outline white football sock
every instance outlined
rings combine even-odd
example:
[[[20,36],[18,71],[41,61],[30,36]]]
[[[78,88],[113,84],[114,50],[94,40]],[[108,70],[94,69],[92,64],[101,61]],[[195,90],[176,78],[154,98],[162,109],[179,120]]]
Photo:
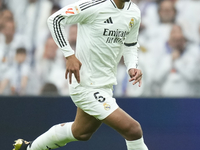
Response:
[[[52,127],[46,132],[33,141],[32,144],[27,147],[27,150],[46,150],[58,148],[64,146],[68,143],[72,141],[77,141],[77,139],[75,139],[72,133],[71,127],[72,127],[73,122],[69,122],[64,125],[59,124]]]
[[[145,145],[143,137],[137,140],[132,141],[128,141],[126,140],[127,149],[130,150],[148,150],[147,146]]]

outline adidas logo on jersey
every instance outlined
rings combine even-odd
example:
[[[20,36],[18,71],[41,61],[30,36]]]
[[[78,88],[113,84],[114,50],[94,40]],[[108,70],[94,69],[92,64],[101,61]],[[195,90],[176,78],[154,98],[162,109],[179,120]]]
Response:
[[[108,23],[113,24],[112,18],[110,16],[108,19],[104,21],[104,23]]]

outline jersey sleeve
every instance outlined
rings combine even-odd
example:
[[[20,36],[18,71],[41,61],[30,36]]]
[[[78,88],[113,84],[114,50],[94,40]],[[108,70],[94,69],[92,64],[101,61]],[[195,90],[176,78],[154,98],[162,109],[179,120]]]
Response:
[[[137,43],[139,31],[141,21],[141,17],[139,15],[137,18],[133,19],[129,26],[132,26],[130,32],[126,38],[125,43],[125,45],[132,46],[133,45],[134,47],[134,43]]]
[[[139,16],[138,19],[134,21],[133,27],[132,27],[130,32],[127,37],[124,43],[124,49],[123,47],[124,51],[123,55],[124,57],[124,62],[127,68],[127,71],[132,68],[137,68],[138,66],[138,55],[139,45],[137,41],[138,39],[139,30],[141,19]]]
[[[66,33],[65,28],[66,25],[72,24],[76,24],[78,23],[83,24],[92,23],[92,22],[94,19],[95,18],[94,7],[87,7],[91,5],[92,5],[92,1],[84,1],[86,2],[81,1],[67,6],[58,11],[52,15],[48,18],[47,23],[51,33],[54,40],[58,46],[62,51],[65,57],[67,57],[74,54],[74,52],[68,42]]]

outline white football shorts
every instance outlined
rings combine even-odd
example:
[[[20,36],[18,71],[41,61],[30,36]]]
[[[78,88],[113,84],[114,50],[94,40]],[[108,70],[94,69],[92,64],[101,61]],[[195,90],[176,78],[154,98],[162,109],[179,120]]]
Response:
[[[79,86],[74,89],[73,90],[73,94],[70,94],[71,97],[76,106],[83,110],[86,113],[92,116],[93,116],[99,120],[103,120],[104,119],[117,109],[119,107],[116,102],[116,99],[111,96],[113,96],[112,89],[110,88],[101,88],[95,89],[93,88],[83,87],[79,85]],[[74,92],[75,91],[77,92]]]

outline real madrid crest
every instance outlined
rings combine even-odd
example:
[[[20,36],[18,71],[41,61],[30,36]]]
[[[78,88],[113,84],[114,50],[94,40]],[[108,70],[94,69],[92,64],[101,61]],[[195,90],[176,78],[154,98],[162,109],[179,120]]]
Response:
[[[129,24],[129,28],[132,28],[134,24],[134,18],[132,18]]]
[[[111,108],[111,106],[109,104],[105,103],[103,105],[105,110],[110,110]]]

